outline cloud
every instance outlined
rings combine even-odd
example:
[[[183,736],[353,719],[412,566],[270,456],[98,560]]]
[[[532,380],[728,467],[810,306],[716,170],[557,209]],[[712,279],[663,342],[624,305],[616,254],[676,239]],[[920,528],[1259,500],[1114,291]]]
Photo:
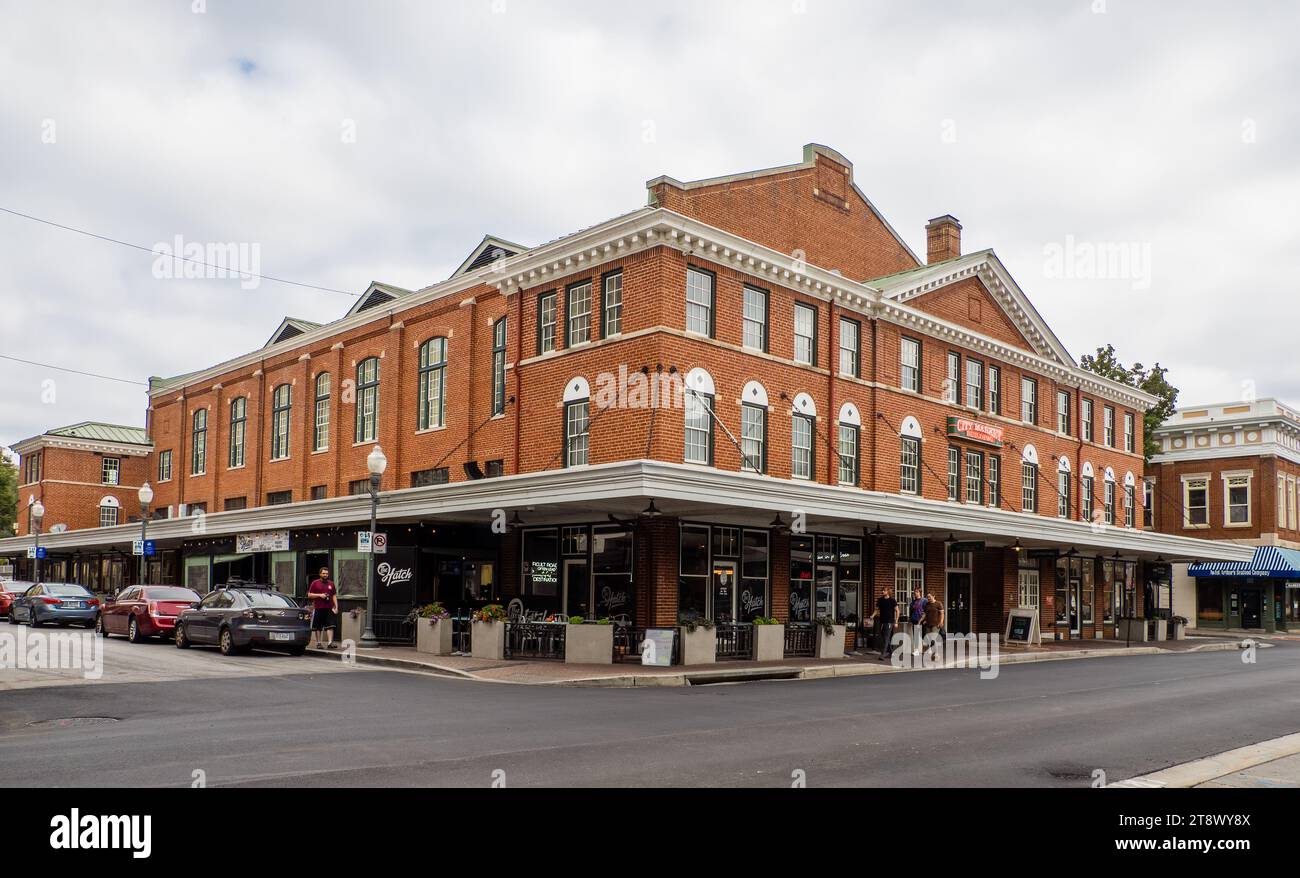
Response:
[[[359,293],[372,278],[417,288],[444,278],[487,231],[529,244],[547,240],[645,204],[643,181],[663,173],[687,179],[789,163],[807,141],[827,143],[855,160],[858,183],[918,251],[927,218],[951,211],[964,221],[967,249],[994,246],[1073,353],[1114,342],[1123,357],[1169,365],[1186,401],[1234,398],[1244,379],[1300,403],[1300,376],[1290,357],[1300,305],[1288,283],[1300,205],[1300,113],[1292,94],[1300,63],[1284,41],[1300,23],[1293,3],[1253,3],[1251,16],[1229,16],[1217,2],[1154,8],[1121,2],[1048,4],[977,3],[909,4],[781,0],[636,5],[554,0],[468,0],[459,4],[206,1],[118,8],[1,2],[0,82],[0,183],[3,205],[144,245],[173,240],[256,243],[263,273]],[[0,215],[1,349],[34,359],[133,379],[186,372],[257,348],[286,314],[326,322],[346,312],[347,297],[268,283],[248,292],[235,281],[155,279],[148,255]],[[0,439],[9,441],[85,418],[142,423],[143,389],[0,363]],[[1130,278],[1060,278],[1049,273],[1044,248],[1067,241],[1150,245],[1150,285],[1135,290]]]

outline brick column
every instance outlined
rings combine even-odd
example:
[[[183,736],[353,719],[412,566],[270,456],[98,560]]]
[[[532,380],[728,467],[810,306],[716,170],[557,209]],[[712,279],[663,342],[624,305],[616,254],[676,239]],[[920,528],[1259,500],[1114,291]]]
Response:
[[[786,530],[774,530],[769,531],[770,547],[769,561],[770,603],[764,614],[776,618],[785,624],[789,619],[789,599],[791,584],[790,575],[791,571],[790,556],[791,534]]]

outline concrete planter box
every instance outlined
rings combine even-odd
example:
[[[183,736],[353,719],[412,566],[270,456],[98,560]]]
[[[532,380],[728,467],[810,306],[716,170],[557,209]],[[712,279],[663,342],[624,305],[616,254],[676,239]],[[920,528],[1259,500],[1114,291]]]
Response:
[[[364,632],[365,610],[360,610],[354,619],[351,612],[344,612],[340,614],[341,628],[341,641],[351,641],[359,643]]]
[[[452,622],[448,620],[441,620],[417,619],[416,624],[417,637],[416,646],[418,652],[438,656],[447,656],[453,653],[452,643]]]
[[[1178,641],[1185,640],[1187,637],[1187,625],[1174,623],[1172,626],[1172,639]]]
[[[785,656],[785,625],[754,625],[753,630],[753,661],[782,661]]]
[[[817,626],[816,655],[817,659],[845,659],[845,644],[847,625],[834,625],[832,633],[828,634],[821,626]]]
[[[496,621],[490,622],[473,621],[471,631],[471,656],[478,659],[497,660],[504,660],[505,636],[505,623]]]
[[[565,664],[613,664],[614,625],[583,624],[567,626],[565,645]]]
[[[717,640],[716,630],[697,627],[692,633],[684,627],[680,627],[679,632],[682,664],[687,666],[716,664]]]
[[[1153,620],[1155,630],[1154,639],[1157,642],[1165,641],[1168,637],[1168,624],[1167,620],[1161,619]]]
[[[1144,643],[1148,641],[1147,626],[1146,620],[1134,619],[1121,619],[1117,627],[1117,639],[1133,642]]]

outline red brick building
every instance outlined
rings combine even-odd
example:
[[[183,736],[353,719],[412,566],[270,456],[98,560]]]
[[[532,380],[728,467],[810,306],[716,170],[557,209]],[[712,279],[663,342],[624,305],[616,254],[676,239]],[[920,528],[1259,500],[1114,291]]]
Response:
[[[1142,531],[1142,413],[1153,398],[1080,370],[993,251],[962,254],[960,222],[946,215],[927,225],[925,259],[918,258],[854,183],[852,165],[834,150],[810,145],[799,164],[688,184],[664,177],[649,182],[649,206],[531,249],[488,236],[450,279],[416,291],[373,283],[343,318],[323,326],[287,319],[262,349],[187,375],[151,381],[147,429],[156,506],[172,517],[151,530],[176,556],[175,576],[202,589],[231,575],[267,577],[300,594],[317,564],[332,564],[347,596],[357,598],[366,563],[355,551],[355,533],[368,513],[366,457],[378,443],[388,458],[381,514],[399,563],[415,570],[411,591],[385,593],[380,614],[395,619],[413,602],[439,597],[451,605],[518,598],[528,607],[631,618],[635,625],[668,625],[689,614],[742,623],[764,614],[803,623],[825,616],[861,626],[884,587],[922,587],[947,605],[951,630],[1000,632],[1014,607],[1038,608],[1045,636],[1099,637],[1114,633],[1117,616],[1142,612],[1142,579],[1160,575],[1165,558],[1245,559],[1247,550]],[[63,535],[59,548],[100,547],[130,538],[123,530]]]

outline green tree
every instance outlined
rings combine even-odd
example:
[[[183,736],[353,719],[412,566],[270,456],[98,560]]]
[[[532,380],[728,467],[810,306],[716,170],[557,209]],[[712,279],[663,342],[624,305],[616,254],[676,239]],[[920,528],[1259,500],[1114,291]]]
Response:
[[[14,535],[17,516],[18,492],[17,488],[18,480],[17,465],[7,449],[0,449],[0,536],[5,537]]]
[[[1168,370],[1157,363],[1149,369],[1139,362],[1127,367],[1120,361],[1112,344],[1102,348],[1098,348],[1096,354],[1083,356],[1080,362],[1081,368],[1098,375],[1138,389],[1157,397],[1158,403],[1144,415],[1144,454],[1148,462],[1160,450],[1153,437],[1155,429],[1171,417],[1176,410],[1179,390],[1167,380]]]

